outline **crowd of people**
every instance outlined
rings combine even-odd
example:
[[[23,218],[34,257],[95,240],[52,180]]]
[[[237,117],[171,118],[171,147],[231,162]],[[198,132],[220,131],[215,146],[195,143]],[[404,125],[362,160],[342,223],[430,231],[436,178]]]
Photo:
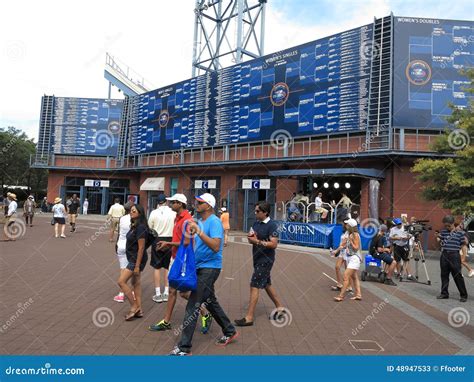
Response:
[[[148,263],[153,268],[154,292],[152,300],[157,303],[166,303],[165,313],[156,322],[148,326],[149,331],[159,332],[170,330],[172,326],[172,318],[178,297],[187,300],[183,321],[180,340],[170,355],[186,356],[191,354],[192,342],[195,329],[200,318],[200,332],[207,334],[214,320],[222,328],[222,336],[217,340],[216,345],[225,346],[234,341],[239,335],[236,327],[253,326],[255,321],[255,311],[261,289],[265,291],[276,307],[269,320],[280,320],[286,312],[271,281],[271,274],[278,245],[278,224],[270,218],[271,206],[265,202],[257,202],[254,212],[256,219],[246,238],[252,246],[253,264],[254,271],[250,283],[248,310],[243,317],[231,321],[220,304],[215,293],[215,284],[222,270],[222,256],[224,247],[228,245],[230,225],[229,213],[225,207],[220,208],[220,219],[216,214],[216,198],[208,193],[195,197],[194,218],[189,211],[191,207],[186,196],[178,193],[170,197],[159,195],[156,207],[147,218],[145,210],[141,205],[129,202],[122,206],[117,198],[107,214],[111,229],[109,240],[114,242],[120,271],[117,282],[120,291],[112,299],[120,304],[128,301],[130,308],[124,319],[129,322],[143,317],[141,275]],[[411,270],[410,260],[415,238],[407,228],[417,220],[412,218],[410,224],[404,218],[395,218],[380,225],[369,246],[369,254],[383,263],[384,284],[396,287],[393,276],[414,280]],[[461,223],[447,215],[443,220],[444,230],[435,233],[441,248],[440,264],[442,287],[438,299],[449,299],[449,274],[453,278],[459,292],[461,302],[466,302],[468,297],[461,267],[467,268],[469,278],[474,276],[474,271],[467,262],[468,237]],[[343,302],[348,292],[353,292],[351,300],[362,301],[362,294],[359,271],[363,263],[361,239],[358,228],[359,222],[349,215],[343,222],[343,233],[338,247],[330,254],[337,258],[335,266],[336,284],[330,288],[338,294],[333,301]],[[195,290],[178,290],[169,286],[168,274],[182,245],[194,245],[197,286]],[[61,197],[55,198],[52,208],[55,238],[65,238],[66,218],[69,223],[71,233],[76,232],[77,215],[81,205],[75,193],[63,204]],[[18,207],[16,194],[8,193],[5,212],[7,228],[14,224]],[[30,196],[23,206],[26,223],[32,226],[35,207],[34,197]],[[350,201],[344,194],[339,204],[346,207]],[[315,201],[321,205],[322,197],[320,192]]]
[[[271,270],[275,261],[275,253],[278,243],[278,228],[276,223],[270,219],[271,206],[265,202],[258,202],[255,209],[256,222],[248,234],[248,241],[253,247],[254,272],[250,284],[250,297],[248,310],[244,317],[237,319],[232,323],[218,301],[215,292],[215,284],[222,270],[222,255],[224,247],[228,245],[228,233],[230,229],[229,213],[225,207],[220,209],[220,218],[215,215],[216,200],[213,195],[206,193],[195,198],[195,212],[200,218],[191,217],[187,197],[179,193],[169,197],[162,195],[158,197],[156,209],[152,211],[147,220],[142,206],[128,203],[124,206],[124,215],[118,218],[117,228],[118,234],[115,246],[120,270],[118,281],[120,292],[112,300],[121,303],[128,301],[130,308],[124,319],[130,321],[143,317],[142,300],[141,275],[148,262],[148,248],[150,253],[149,265],[153,268],[154,294],[151,299],[157,303],[167,303],[163,317],[147,327],[151,331],[158,332],[170,330],[172,326],[172,316],[179,296],[187,301],[183,321],[180,340],[170,355],[185,356],[191,354],[192,342],[195,329],[200,318],[201,333],[206,334],[214,321],[222,328],[222,335],[215,343],[220,346],[225,346],[234,341],[240,333],[235,328],[254,325],[254,315],[260,289],[264,289],[275,305],[276,310],[268,319],[275,320],[280,319],[286,312],[271,283]],[[174,263],[180,245],[194,245],[197,286],[193,291],[182,291],[172,288],[168,281],[168,273]],[[119,207],[108,212],[111,216]]]
[[[411,271],[410,260],[413,254],[416,236],[409,233],[407,229],[409,225],[406,219],[396,218],[390,222],[392,226],[389,230],[386,224],[381,224],[376,234],[371,240],[369,247],[369,254],[383,263],[383,276],[384,284],[392,286],[398,285],[392,279],[393,275],[409,280],[416,281]],[[440,264],[442,285],[440,295],[436,298],[441,299],[449,298],[448,288],[449,284],[449,276],[451,273],[460,294],[460,302],[467,302],[467,291],[462,273],[462,266],[467,269],[469,278],[474,277],[474,271],[467,262],[467,253],[469,242],[468,235],[461,223],[449,215],[443,219],[444,230],[435,234],[441,248]],[[331,251],[331,255],[337,258],[335,266],[336,278],[336,284],[330,288],[340,293],[334,298],[335,301],[339,302],[343,301],[346,293],[355,290],[355,295],[350,299],[355,300],[362,300],[358,271],[362,264],[360,236],[357,229],[358,223],[355,219],[351,218],[344,221],[343,226],[344,233],[342,234],[339,247]],[[344,274],[341,276],[341,267],[345,268]],[[411,224],[415,223],[416,219],[412,217]]]

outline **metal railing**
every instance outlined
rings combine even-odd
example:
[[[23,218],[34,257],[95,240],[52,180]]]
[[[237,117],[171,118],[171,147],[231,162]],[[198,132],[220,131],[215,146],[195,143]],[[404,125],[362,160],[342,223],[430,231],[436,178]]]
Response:
[[[123,161],[116,161],[116,157],[104,157],[82,156],[50,154],[48,158],[44,157],[36,163],[33,159],[29,164],[39,167],[69,167],[76,168],[85,165],[89,167],[94,166],[100,166],[94,168],[98,170],[170,167],[228,162],[269,161],[279,159],[293,159],[313,157],[327,157],[333,155],[350,155],[354,158],[363,153],[370,153],[366,146],[365,133],[355,134],[347,133],[343,135],[328,135],[324,137],[309,137],[305,139],[292,141],[286,148],[281,148],[266,142],[236,144],[206,148],[198,148],[182,149],[157,153],[127,157]],[[408,130],[403,132],[398,129],[394,133],[394,150],[419,153],[432,152],[430,146],[441,132],[423,133],[418,130]],[[373,155],[380,155],[379,151]]]
[[[314,202],[308,204],[301,202],[287,201],[289,202],[276,202],[274,208],[274,219],[280,221],[289,221],[303,223],[310,223],[321,222],[322,212],[321,210],[319,213]],[[335,224],[335,208],[327,203],[323,203],[322,207],[328,211],[328,221],[325,223],[331,224]]]

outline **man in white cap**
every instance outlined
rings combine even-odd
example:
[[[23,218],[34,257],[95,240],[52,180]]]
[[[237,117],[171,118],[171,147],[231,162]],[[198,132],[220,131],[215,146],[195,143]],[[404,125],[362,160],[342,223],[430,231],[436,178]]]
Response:
[[[17,207],[17,198],[15,194],[13,193],[7,193],[8,205],[8,209],[6,214],[6,218],[4,228],[4,235],[5,239],[2,241],[15,241],[16,239],[15,235],[11,234],[10,233],[13,224],[15,223]]]
[[[167,248],[171,248],[171,257],[168,269],[171,269],[173,262],[176,257],[177,252],[184,230],[184,224],[187,222],[192,221],[192,217],[186,208],[187,204],[187,199],[185,195],[178,193],[166,198],[170,204],[171,208],[176,213],[172,235],[172,241],[157,241],[156,250],[161,251]],[[170,324],[171,318],[177,298],[177,291],[173,288],[169,288],[169,292],[166,310],[164,318],[160,321],[153,325],[149,326],[149,330],[154,331],[164,331],[172,329]]]
[[[235,340],[239,334],[234,327],[218,302],[214,290],[214,285],[218,278],[222,267],[222,253],[224,241],[224,232],[221,221],[214,213],[216,202],[215,197],[208,193],[196,197],[196,210],[201,216],[198,222],[191,221],[188,225],[190,232],[195,234],[195,255],[197,274],[197,289],[190,294],[186,308],[181,339],[176,347],[171,351],[169,355],[182,356],[191,355],[192,340],[198,317],[200,308],[203,303],[223,332],[223,336],[217,340],[216,345],[225,346]]]
[[[158,205],[151,213],[148,220],[148,226],[156,232],[158,238],[155,243],[152,244],[151,251],[150,265],[154,268],[154,273],[155,293],[152,298],[154,302],[160,303],[168,301],[169,292],[168,279],[168,273],[171,255],[171,250],[170,246],[162,246],[157,250],[157,245],[158,241],[167,242],[172,242],[172,237],[176,212],[169,207],[166,202],[166,198],[164,194],[160,194],[158,197]],[[161,278],[160,274],[162,269],[164,269],[164,290],[162,295],[161,291]]]

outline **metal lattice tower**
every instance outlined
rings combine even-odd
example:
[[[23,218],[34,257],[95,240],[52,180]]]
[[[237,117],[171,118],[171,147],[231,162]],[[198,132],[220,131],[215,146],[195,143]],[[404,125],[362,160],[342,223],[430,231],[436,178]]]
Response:
[[[211,71],[215,71],[227,66],[245,61],[245,58],[256,58],[264,55],[264,42],[265,8],[267,0],[196,0],[193,48],[192,71],[192,77]]]

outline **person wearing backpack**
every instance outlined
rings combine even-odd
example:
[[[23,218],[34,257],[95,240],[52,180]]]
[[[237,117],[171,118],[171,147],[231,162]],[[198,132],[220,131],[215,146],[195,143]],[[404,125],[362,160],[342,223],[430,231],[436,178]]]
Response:
[[[147,248],[151,243],[151,234],[148,226],[144,208],[140,205],[133,205],[130,210],[131,223],[129,232],[126,235],[126,246],[125,250],[128,263],[127,267],[122,271],[118,281],[119,286],[127,298],[131,306],[130,310],[125,317],[125,321],[130,321],[136,318],[142,318],[143,314],[141,306],[142,298],[141,283],[140,274],[144,269],[148,260]],[[132,294],[132,290],[127,283],[131,278],[134,294]]]
[[[223,334],[217,341],[215,345],[225,346],[235,340],[239,334],[220,305],[215,295],[214,285],[218,278],[222,268],[222,255],[224,240],[224,230],[221,222],[214,212],[216,201],[215,197],[208,193],[196,197],[196,211],[200,216],[199,221],[188,222],[188,226],[191,233],[195,235],[195,259],[197,275],[197,289],[191,292],[186,307],[181,338],[178,344],[169,354],[175,356],[187,356],[191,354],[192,341],[201,306],[204,305],[218,325],[222,328]]]
[[[384,283],[387,285],[396,286],[392,279],[392,276],[397,264],[390,254],[392,249],[390,249],[386,239],[386,234],[388,230],[387,225],[381,224],[377,233],[372,239],[369,248],[369,252],[373,257],[382,261],[388,265],[386,276]]]

